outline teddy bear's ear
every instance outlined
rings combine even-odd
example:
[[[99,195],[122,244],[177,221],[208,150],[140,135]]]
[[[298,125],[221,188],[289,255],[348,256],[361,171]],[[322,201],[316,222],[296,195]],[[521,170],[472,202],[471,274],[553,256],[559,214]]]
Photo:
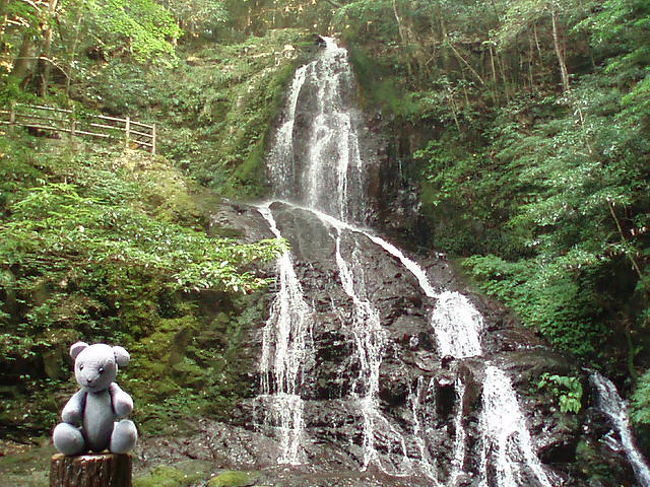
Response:
[[[126,349],[120,346],[114,346],[113,351],[115,356],[116,364],[120,367],[125,367],[129,362],[130,356]]]
[[[87,348],[89,346],[87,343],[83,342],[80,341],[72,345],[70,349],[70,355],[72,359],[76,359],[80,352]]]

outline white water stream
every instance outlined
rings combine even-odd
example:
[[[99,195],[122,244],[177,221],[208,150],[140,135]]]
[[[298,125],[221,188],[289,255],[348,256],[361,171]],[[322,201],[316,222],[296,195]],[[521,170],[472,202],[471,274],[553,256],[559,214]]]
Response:
[[[277,428],[281,446],[281,453],[278,459],[279,463],[297,464],[302,463],[300,455],[304,436],[304,422],[303,417],[304,403],[299,394],[299,388],[303,380],[302,374],[305,367],[313,358],[312,337],[313,313],[306,301],[289,252],[285,251],[278,257],[277,264],[280,288],[274,300],[269,317],[263,331],[262,357],[260,363],[261,387],[262,395],[258,398],[265,409],[265,423]],[[267,222],[276,238],[282,238],[269,207],[261,207],[257,209]]]
[[[310,65],[306,65],[299,68],[295,74],[289,92],[288,100],[283,114],[285,119],[275,133],[275,137],[267,158],[267,165],[271,174],[271,180],[284,183],[275,185],[275,191],[278,196],[282,198],[288,198],[295,191],[294,186],[295,182],[293,158],[294,157],[293,136],[299,95],[305,83]]]
[[[356,279],[352,269],[360,267],[351,259],[349,264],[343,256],[341,248],[342,232],[341,226],[334,227],[336,247],[336,259],[343,288],[346,294],[353,300],[353,317],[352,330],[355,341],[357,358],[360,364],[360,370],[352,388],[352,392],[358,399],[358,403],[364,419],[363,430],[364,470],[374,460],[378,460],[378,456],[375,446],[375,434],[376,424],[381,415],[379,412],[377,394],[379,387],[379,371],[386,342],[386,333],[381,326],[378,312],[368,300],[361,296],[365,289],[355,289],[355,282],[362,284],[364,279]]]
[[[489,364],[485,371],[485,379],[483,389],[483,408],[481,413],[480,422],[483,442],[481,452],[481,487],[492,485],[507,487],[535,485],[551,487],[540,461],[535,455],[530,434],[527,427],[514,390],[509,379],[503,371]],[[495,471],[491,473],[488,463],[490,459]]]
[[[598,392],[597,401],[597,407],[611,419],[612,425],[620,437],[620,443],[636,475],[640,487],[650,487],[650,469],[646,461],[636,446],[631,431],[626,405],[619,395],[614,384],[608,379],[596,372],[590,374],[590,380]]]
[[[354,76],[348,60],[347,50],[338,46],[333,39],[324,37],[326,46],[315,60],[297,70],[288,94],[288,100],[283,113],[283,122],[276,133],[267,161],[276,196],[317,209],[344,221],[360,218],[365,208],[364,192],[365,176],[359,145],[359,113],[352,101],[354,89]],[[297,124],[301,112],[300,97],[306,85],[316,92],[308,117],[310,121],[308,128]],[[302,140],[302,152],[296,153],[294,132],[301,132]]]

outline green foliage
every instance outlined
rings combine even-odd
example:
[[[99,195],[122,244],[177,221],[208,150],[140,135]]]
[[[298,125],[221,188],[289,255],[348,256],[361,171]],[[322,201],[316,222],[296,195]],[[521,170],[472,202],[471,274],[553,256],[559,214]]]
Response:
[[[570,267],[572,260],[570,255],[549,265],[538,259],[523,260],[512,263],[492,255],[469,257],[464,263],[470,274],[484,291],[500,299],[517,312],[525,324],[540,330],[555,346],[575,353],[587,359],[597,356],[602,350],[598,345],[612,333],[603,325],[601,305],[597,294],[585,292],[590,286],[593,290],[596,284],[594,275],[576,276]]]
[[[583,388],[579,378],[575,377],[555,375],[555,374],[543,373],[536,385],[538,390],[548,390],[556,399],[560,407],[560,411],[564,413],[570,412],[575,413],[581,412],[582,404]]]
[[[185,31],[194,37],[201,35],[208,37],[212,37],[216,31],[226,23],[229,17],[227,9],[223,2],[212,0],[165,0],[161,2],[174,16]]]
[[[606,55],[610,55],[607,69],[611,74],[623,72],[628,76],[632,75],[637,78],[648,74],[644,72],[650,60],[650,47],[647,41],[650,30],[650,6],[644,0],[606,0],[596,12],[579,24],[577,28],[582,28],[591,33],[594,44],[605,51]]]
[[[161,5],[151,0],[85,0],[84,5],[91,20],[96,41],[105,51],[112,52],[119,48],[125,43],[128,49],[138,61],[155,60],[157,56],[166,56],[173,55],[174,49],[170,40],[179,38],[182,32],[168,11]]]
[[[39,270],[38,262],[46,255],[55,263],[65,266],[74,260],[77,270],[87,268],[89,273],[105,267],[122,266],[130,271],[157,274],[164,278],[163,282],[173,290],[228,289],[237,291],[254,289],[266,284],[252,275],[236,272],[241,265],[257,258],[272,257],[274,250],[264,243],[260,245],[235,245],[233,241],[209,239],[201,233],[178,225],[158,221],[140,211],[122,207],[105,200],[80,195],[76,186],[68,183],[52,183],[29,190],[26,196],[8,209],[13,215],[0,229],[0,259],[7,268],[22,266]]]
[[[249,314],[257,306],[232,304],[234,293],[249,293],[266,285],[267,281],[256,276],[252,266],[254,261],[272,259],[280,248],[275,240],[244,245],[230,239],[210,238],[204,233],[205,218],[193,200],[190,184],[162,160],[134,150],[121,153],[60,149],[44,150],[31,147],[28,137],[2,141],[4,176],[0,188],[3,200],[0,230],[0,346],[3,368],[0,384],[19,384],[11,389],[16,401],[9,401],[1,422],[35,430],[51,426],[60,407],[52,399],[49,381],[67,377],[67,347],[76,340],[117,342],[132,350],[140,378],[124,376],[125,384],[131,385],[143,419],[156,420],[155,408],[147,405],[167,401],[167,407],[180,416],[214,404],[216,413],[223,414],[235,397],[248,392],[238,379],[244,358],[216,366],[209,363],[202,346],[236,355],[242,341],[242,328],[255,318]],[[191,342],[192,333],[205,334],[212,321],[195,302],[206,293],[218,294],[228,312],[219,322],[220,332]],[[14,407],[26,393],[35,404],[34,422],[24,423]],[[229,385],[221,387],[219,377]]]
[[[297,53],[306,43],[312,44],[304,32],[292,30],[270,31],[264,38],[251,38],[240,44],[218,45],[184,54],[187,62],[174,67],[159,66],[144,68],[116,61],[108,64],[83,91],[90,102],[117,112],[138,111],[148,117],[164,120],[160,128],[162,153],[172,159],[201,183],[216,189],[223,195],[240,198],[261,196],[266,192],[263,159],[270,127],[281,106],[285,87],[292,75],[299,60],[283,54],[284,46],[289,44],[297,47]]]
[[[615,55],[609,59],[605,73],[584,74],[563,97],[552,93],[522,94],[490,109],[472,112],[462,107],[462,89],[455,95],[448,84],[440,84],[438,90],[423,89],[415,96],[420,102],[420,116],[443,124],[436,137],[415,154],[422,169],[423,209],[433,222],[432,244],[458,255],[471,256],[464,264],[481,288],[505,301],[516,310],[525,323],[539,330],[555,344],[589,359],[604,355],[613,362],[624,359],[632,375],[635,361],[649,345],[643,337],[648,325],[645,311],[648,307],[648,261],[647,218],[650,174],[646,158],[649,149],[646,78],[638,73],[639,64],[617,62],[623,58]],[[518,28],[529,29],[535,16],[521,14],[526,9],[540,6],[539,15],[548,15],[546,2],[513,3],[512,19],[522,20]],[[607,29],[600,12],[590,20],[601,23],[591,32],[602,37]],[[600,344],[604,338],[613,346],[603,355]],[[467,98],[463,106],[480,106],[484,102]],[[633,48],[633,42],[619,46],[619,53]],[[582,12],[562,20],[579,22]],[[636,25],[629,34],[636,39],[640,35]],[[466,91],[465,96],[477,96],[476,92]]]
[[[333,20],[335,24],[344,27],[345,34],[348,38],[368,35],[374,38],[387,39],[392,39],[396,37],[398,33],[397,25],[392,12],[392,2],[388,0],[360,0],[351,2],[338,9]]]
[[[155,63],[170,64],[175,58],[175,42],[183,33],[170,12],[159,3],[152,0],[85,0],[77,2],[27,2],[20,0],[9,0],[2,3],[2,24],[0,28],[0,92],[9,99],[22,98],[22,91],[35,91],[38,84],[42,95],[48,95],[52,73],[57,72],[66,78],[66,98],[76,81],[89,77],[88,60],[80,51],[102,59],[122,57],[141,63]]]
[[[646,371],[640,378],[635,389],[632,394],[631,399],[631,417],[634,423],[638,425],[642,425],[646,427],[650,426],[650,371]]]
[[[581,467],[588,478],[593,479],[594,482],[607,481],[611,479],[613,475],[620,474],[620,466],[604,460],[603,456],[596,442],[592,440],[582,440],[578,442],[576,449],[576,461]]]

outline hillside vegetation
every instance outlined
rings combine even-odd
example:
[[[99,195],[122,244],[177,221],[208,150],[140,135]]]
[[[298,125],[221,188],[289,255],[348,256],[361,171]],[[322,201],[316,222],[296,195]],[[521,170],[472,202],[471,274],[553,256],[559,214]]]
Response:
[[[116,143],[103,144],[91,139],[53,138],[18,128],[2,130],[0,176],[0,385],[4,399],[0,419],[3,437],[18,439],[52,429],[64,399],[77,387],[69,373],[68,346],[78,339],[123,344],[133,355],[132,376],[127,369],[121,379],[137,401],[136,419],[147,431],[164,431],[174,419],[198,413],[225,417],[236,399],[251,393],[240,379],[251,366],[239,348],[247,328],[263,319],[267,279],[258,273],[259,264],[273,258],[279,248],[275,239],[247,245],[218,235],[228,234],[209,220],[223,196],[259,195],[264,191],[262,157],[265,138],[281,99],[281,89],[292,72],[300,46],[287,54],[282,49],[293,43],[312,44],[308,35],[296,30],[280,30],[263,37],[209,46],[202,43],[156,51],[156,59],[130,55],[97,55],[91,38],[81,38],[85,54],[76,60],[79,78],[69,85],[54,71],[45,97],[38,96],[38,76],[29,71],[19,83],[13,68],[3,79],[4,102],[46,103],[158,123],[161,154],[156,156]],[[18,32],[8,24],[5,56]],[[21,9],[14,19],[32,20]]]

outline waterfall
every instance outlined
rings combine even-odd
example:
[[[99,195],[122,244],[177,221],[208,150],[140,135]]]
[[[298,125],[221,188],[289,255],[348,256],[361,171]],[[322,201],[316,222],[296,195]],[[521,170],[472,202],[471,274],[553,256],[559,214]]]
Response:
[[[405,268],[411,272],[417,280],[425,295],[429,297],[434,297],[438,295],[431,285],[425,271],[414,261],[406,257],[401,250],[388,242],[380,238],[362,230],[357,230],[367,236],[370,240],[384,249],[388,253],[399,260]]]
[[[619,436],[622,447],[633,469],[639,483],[640,487],[650,487],[650,470],[645,460],[635,444],[632,434],[629,422],[626,405],[619,395],[614,384],[608,379],[596,372],[590,374],[590,381],[596,389],[598,393],[597,398],[597,407],[611,419],[612,424]]]
[[[498,487],[511,487],[529,485],[527,473],[531,471],[539,486],[552,487],[539,460],[534,452],[531,439],[513,387],[507,375],[496,366],[487,366],[483,393],[483,409],[481,417],[481,463],[482,487],[487,487],[488,471],[488,459],[494,463],[496,472],[495,482]],[[376,236],[363,232],[373,241],[399,260],[417,279],[424,293],[428,296],[437,298],[437,304],[431,316],[431,322],[438,344],[440,356],[450,356],[456,359],[481,355],[480,333],[483,329],[483,317],[464,295],[457,292],[445,291],[438,293],[434,291],[424,271],[413,261],[405,257],[400,250]],[[463,471],[466,452],[466,435],[462,421],[465,388],[461,381],[456,381],[456,390],[459,402],[454,422],[455,429],[454,452],[448,485],[453,487]]]
[[[311,344],[312,311],[306,302],[289,253],[285,251],[278,257],[277,264],[280,288],[272,305],[270,314],[263,331],[262,356],[260,362],[261,389],[262,394],[259,398],[266,408],[265,423],[278,428],[281,445],[280,463],[299,464],[301,447],[304,439],[303,402],[299,394],[299,387],[303,380],[303,371],[305,366],[312,358],[313,352]],[[269,207],[261,207],[257,209],[267,222],[277,239],[282,238]]]
[[[454,419],[454,432],[455,436],[454,443],[454,456],[451,467],[451,472],[448,485],[455,486],[458,478],[464,470],[466,453],[467,449],[466,442],[466,434],[463,422],[464,408],[463,406],[466,388],[462,381],[456,380],[455,388],[457,395],[457,407]]]
[[[357,229],[353,226],[340,221],[319,211],[309,210],[324,223],[332,228],[336,247],[335,257],[343,290],[353,303],[352,331],[355,341],[355,357],[359,364],[359,372],[353,383],[351,394],[355,399],[363,418],[363,470],[367,469],[373,463],[384,473],[395,475],[403,475],[407,472],[412,474],[413,466],[407,451],[406,441],[402,433],[385,418],[379,407],[378,394],[380,381],[379,374],[385,347],[387,342],[387,334],[381,324],[378,311],[368,299],[364,283],[363,269],[357,257],[359,251],[356,239],[352,238],[354,247],[347,260],[343,255],[342,244],[344,232],[355,233]],[[385,450],[400,457],[400,469],[396,470],[390,466],[385,465],[377,449],[378,441]]]
[[[276,132],[267,159],[267,166],[271,174],[271,180],[279,183],[275,185],[276,195],[282,198],[286,198],[290,196],[294,189],[295,180],[293,160],[294,155],[293,142],[293,135],[296,119],[296,115],[298,104],[298,98],[307,78],[308,65],[299,68],[296,72],[289,90],[288,100],[283,114],[284,120]]]
[[[354,76],[347,58],[347,50],[336,45],[333,39],[324,38],[326,46],[317,58],[297,71],[289,91],[287,104],[283,116],[284,121],[277,131],[267,161],[271,181],[277,197],[320,210],[341,220],[362,220],[365,212],[365,179],[359,144],[360,115],[354,105]],[[301,96],[303,92],[311,99],[303,104],[311,109],[307,112],[302,111]],[[296,148],[294,133],[300,133],[305,140]],[[302,113],[305,126],[296,123]]]
[[[425,426],[420,418],[420,411],[422,410],[428,394],[433,396],[431,400],[435,409],[435,394],[434,379],[430,379],[425,387],[423,377],[419,377],[415,391],[410,391],[409,397],[409,401],[411,405],[411,412],[414,424],[413,434],[419,455],[419,467],[423,474],[433,481],[435,486],[439,485],[437,474],[438,465],[436,459],[432,458],[430,451],[428,450],[425,436],[426,432]]]
[[[461,478],[477,471],[479,487],[552,487],[549,479],[537,455],[511,380],[503,370],[492,364],[485,365],[478,438],[470,438],[465,402],[470,387],[461,380],[459,368],[465,359],[482,356],[483,316],[465,295],[431,283],[425,269],[388,241],[361,227],[366,217],[367,169],[361,156],[360,117],[354,102],[354,79],[345,50],[326,37],[326,45],[314,61],[298,69],[287,94],[287,102],[266,161],[275,196],[289,214],[300,210],[311,214],[324,227],[333,247],[334,269],[342,292],[340,325],[351,341],[350,383],[341,388],[339,400],[354,410],[359,423],[357,432],[344,438],[357,451],[361,470],[373,468],[392,476],[426,477],[428,485],[455,487],[462,483]],[[442,465],[428,433],[433,429],[427,422],[435,421],[435,378],[420,377],[408,384],[407,408],[400,417],[389,416],[380,396],[382,370],[393,339],[383,323],[376,296],[366,284],[372,277],[364,265],[369,247],[409,272],[418,284],[412,288],[425,298],[426,320],[437,345],[437,356],[455,358],[451,371],[455,394],[446,429],[449,465]],[[307,304],[289,251],[278,258],[279,291],[264,329],[264,343],[260,367],[262,396],[269,398],[268,426],[277,428],[282,448],[281,462],[298,464],[309,425],[305,423],[301,385],[304,381],[305,361],[313,360],[311,341],[313,311]],[[269,204],[259,209],[276,238],[282,238]],[[294,222],[292,231],[301,232]]]
[[[487,487],[492,484],[503,487],[536,485],[544,487],[552,487],[539,460],[534,452],[531,438],[513,388],[506,374],[496,366],[488,365],[485,371],[485,378],[483,390],[483,406],[480,420],[483,442],[481,453],[481,480],[480,487]],[[488,460],[492,459],[493,473],[489,467]],[[488,481],[493,477],[493,482]]]
[[[378,411],[377,396],[379,385],[379,370],[386,341],[386,334],[382,328],[380,322],[378,312],[366,298],[360,296],[360,291],[355,290],[355,277],[353,273],[354,260],[350,266],[343,257],[341,247],[341,227],[335,227],[336,259],[343,288],[345,292],[353,301],[353,334],[355,338],[356,353],[360,366],[359,374],[354,384],[352,392],[359,400],[359,406],[364,418],[363,431],[364,469],[372,460],[377,458],[377,454],[374,444],[376,421],[380,415]],[[362,278],[356,281],[362,283]]]
[[[438,344],[438,348],[442,356],[450,356],[456,358],[476,356],[481,354],[480,335],[483,328],[483,320],[481,315],[465,296],[456,292],[445,291],[437,296],[439,300],[431,318],[431,323],[435,332]]]

